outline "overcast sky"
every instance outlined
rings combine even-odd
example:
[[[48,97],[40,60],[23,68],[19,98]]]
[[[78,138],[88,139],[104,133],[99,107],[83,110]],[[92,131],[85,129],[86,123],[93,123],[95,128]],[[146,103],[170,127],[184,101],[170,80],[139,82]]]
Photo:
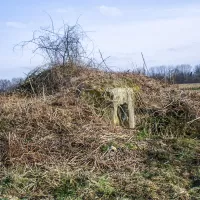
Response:
[[[99,48],[105,57],[112,56],[107,62],[113,69],[125,69],[132,68],[133,64],[138,66],[142,64],[141,52],[143,52],[148,66],[185,64],[195,65],[200,63],[200,4],[199,0],[142,0],[84,0],[10,0],[8,1],[2,1],[0,5],[0,78],[8,78],[24,76],[30,70],[34,67],[42,64],[43,60],[37,56],[33,57],[30,50],[26,50],[22,53],[20,50],[13,52],[13,46],[21,41],[30,39],[34,30],[42,26],[48,26],[50,23],[47,13],[53,18],[54,24],[58,27],[62,25],[63,20],[72,25],[76,22],[77,18],[80,16],[79,22],[92,40],[97,51]]]

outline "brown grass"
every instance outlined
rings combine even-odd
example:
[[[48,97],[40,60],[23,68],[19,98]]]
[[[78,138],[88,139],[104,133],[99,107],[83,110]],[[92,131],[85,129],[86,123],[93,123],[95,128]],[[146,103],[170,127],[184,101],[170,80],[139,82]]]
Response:
[[[199,144],[196,121],[188,128],[187,123],[198,117],[200,106],[196,95],[181,92],[177,89],[151,79],[144,76],[124,73],[107,73],[99,70],[82,67],[74,70],[71,76],[57,72],[52,72],[57,78],[45,80],[43,74],[32,76],[31,85],[27,82],[19,88],[24,93],[15,93],[0,97],[0,137],[5,139],[2,144],[6,159],[2,159],[2,167],[0,171],[1,180],[0,189],[0,196],[5,197],[9,195],[21,198],[38,199],[46,198],[53,199],[136,199],[189,199],[192,195],[189,188],[192,183],[192,176],[198,177],[198,169],[194,165],[188,166],[189,162],[199,163],[200,159],[198,150]],[[96,103],[107,87],[131,87],[135,90],[136,98],[138,125],[137,129],[131,130],[113,126],[106,116],[99,111],[102,106]],[[182,127],[182,132],[176,135],[173,131],[178,129],[171,129],[167,133],[165,128],[173,125],[175,128]],[[157,127],[163,127],[159,119],[169,119],[169,115],[171,120],[163,129]],[[57,85],[53,90],[50,89],[55,80]],[[149,119],[154,119],[153,124],[157,123],[156,130]],[[171,114],[183,113],[180,118]],[[186,134],[185,126],[188,130],[195,134]],[[51,71],[45,71],[46,75]],[[194,192],[193,196],[199,194]],[[181,149],[184,143],[185,148]],[[180,124],[180,120],[185,123]],[[89,92],[94,91],[99,93]]]

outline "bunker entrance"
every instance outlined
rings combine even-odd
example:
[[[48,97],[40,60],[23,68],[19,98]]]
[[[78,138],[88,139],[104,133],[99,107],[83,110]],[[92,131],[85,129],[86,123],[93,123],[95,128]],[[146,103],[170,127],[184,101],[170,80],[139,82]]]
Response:
[[[128,104],[126,103],[119,105],[117,109],[117,113],[119,120],[121,126],[125,127],[129,127],[129,119]]]

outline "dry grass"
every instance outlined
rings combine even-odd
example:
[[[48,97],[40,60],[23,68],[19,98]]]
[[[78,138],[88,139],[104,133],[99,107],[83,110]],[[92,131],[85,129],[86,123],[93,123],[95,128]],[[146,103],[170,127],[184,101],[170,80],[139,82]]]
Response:
[[[99,70],[82,67],[68,70],[65,67],[65,74],[58,69],[52,69],[41,74],[31,75],[31,83],[26,82],[18,89],[24,92],[0,96],[0,135],[2,143],[0,147],[2,157],[0,175],[1,179],[0,186],[0,196],[9,199],[9,196],[32,199],[139,199],[199,199],[199,187],[194,187],[200,178],[200,156],[199,127],[197,121],[187,125],[187,123],[199,116],[199,110],[198,95],[184,93],[144,76],[125,73],[107,73]],[[138,125],[137,130],[131,130],[120,127],[114,127],[101,110],[102,103],[101,98],[104,91],[107,87],[123,87],[132,87],[136,93],[136,98]],[[51,90],[55,81],[56,86]],[[45,77],[50,77],[47,82]]]

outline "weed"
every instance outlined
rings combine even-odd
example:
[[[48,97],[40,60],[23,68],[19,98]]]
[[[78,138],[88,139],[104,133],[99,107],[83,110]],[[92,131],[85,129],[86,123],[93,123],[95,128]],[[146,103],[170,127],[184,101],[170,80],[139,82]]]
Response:
[[[1,180],[0,183],[0,193],[2,196],[5,192],[6,194],[6,192],[12,185],[13,181],[12,177],[8,176],[7,176]]]
[[[94,181],[94,184],[96,188],[95,191],[96,189],[97,196],[101,197],[106,196],[108,197],[112,195],[115,191],[114,187],[112,187],[112,183],[111,185],[109,178],[105,176],[100,177],[95,183]]]
[[[146,139],[149,135],[146,128],[145,128],[138,133],[137,134],[137,138],[138,140],[142,140]]]
[[[130,150],[137,150],[138,148],[139,147],[135,144],[131,143],[126,143],[125,146],[127,148]]]

